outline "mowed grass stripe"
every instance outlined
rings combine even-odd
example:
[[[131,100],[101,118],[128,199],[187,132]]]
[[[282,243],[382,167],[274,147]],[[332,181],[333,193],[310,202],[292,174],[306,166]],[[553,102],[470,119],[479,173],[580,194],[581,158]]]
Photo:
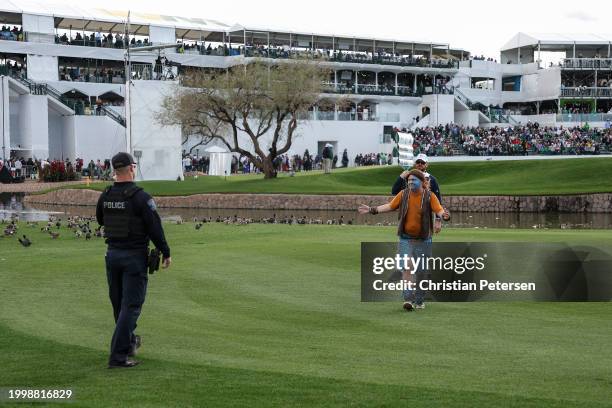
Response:
[[[59,388],[72,388],[75,393],[75,406],[92,407],[120,406],[125,407],[284,407],[288,406],[347,407],[391,407],[404,404],[417,407],[443,406],[466,407],[501,405],[506,407],[553,408],[584,406],[582,402],[538,397],[526,398],[519,394],[507,395],[491,392],[480,392],[469,390],[450,390],[443,387],[419,387],[407,385],[379,384],[262,371],[230,368],[147,359],[147,364],[138,368],[138,373],[126,371],[109,371],[99,367],[99,353],[84,347],[72,346],[26,335],[1,326],[0,349],[3,356],[3,370],[13,373],[9,382],[4,382],[8,387],[29,384]],[[3,403],[5,407],[44,406],[56,406],[56,404]],[[22,355],[11,354],[14,344],[21,344]],[[32,366],[44,368],[30,372],[22,368]],[[595,403],[591,407],[605,407],[610,405]]]
[[[171,270],[160,271],[150,278],[149,294],[138,330],[145,340],[138,374],[110,374],[103,368],[112,329],[112,313],[107,299],[101,239],[86,243],[64,232],[58,241],[32,233],[33,247],[25,249],[12,239],[0,240],[0,317],[4,358],[12,369],[0,371],[0,385],[30,379],[31,384],[72,383],[88,396],[82,406],[110,406],[113,400],[104,390],[111,389],[129,406],[241,406],[319,405],[324,406],[388,406],[407,403],[417,406],[606,406],[610,384],[609,367],[612,351],[605,346],[612,333],[608,323],[609,303],[431,303],[423,313],[407,314],[400,310],[399,303],[365,304],[359,302],[359,254],[361,241],[395,241],[393,227],[256,225],[242,226],[207,224],[197,232],[191,223],[166,226],[175,262]],[[437,240],[596,242],[612,244],[612,238],[606,231],[544,230],[477,230],[447,229]],[[138,378],[136,387],[122,383],[127,378]]]

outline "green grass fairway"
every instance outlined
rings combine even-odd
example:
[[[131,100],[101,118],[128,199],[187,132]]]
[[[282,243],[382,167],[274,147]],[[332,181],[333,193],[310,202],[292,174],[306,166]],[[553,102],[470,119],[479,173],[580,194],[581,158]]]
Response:
[[[141,366],[128,370],[109,370],[105,368],[113,322],[103,263],[104,242],[78,240],[65,231],[57,241],[22,224],[20,231],[29,235],[35,244],[23,249],[14,238],[0,238],[0,387],[71,388],[75,390],[75,407],[292,407],[296,406],[457,407],[611,407],[612,303],[430,303],[425,311],[409,314],[402,311],[399,303],[360,303],[359,253],[361,241],[395,241],[394,227],[257,225],[241,226],[207,224],[198,232],[190,224],[166,226],[175,265],[152,276],[138,331],[142,335]],[[438,240],[505,241],[591,241],[612,244],[610,231],[526,230],[448,230]]]
[[[591,193],[600,192],[612,192],[612,158],[580,159],[572,159],[436,163],[431,163],[430,170],[440,182],[443,194],[450,195],[526,195]],[[189,178],[183,182],[169,181],[152,181],[139,183],[150,193],[157,196],[189,195],[201,193],[279,193],[302,194],[376,194],[389,195],[393,183],[402,170],[396,166],[385,166],[343,169],[337,169],[330,175],[325,175],[318,171],[297,174],[294,178],[282,173],[277,179],[266,180],[260,175],[247,175],[231,176],[226,178],[209,176],[196,179]],[[96,184],[88,188],[104,189],[105,184]]]

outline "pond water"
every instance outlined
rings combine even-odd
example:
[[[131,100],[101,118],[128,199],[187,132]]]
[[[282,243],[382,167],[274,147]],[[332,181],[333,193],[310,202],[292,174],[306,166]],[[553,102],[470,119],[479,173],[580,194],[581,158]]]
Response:
[[[482,228],[559,228],[582,229],[612,229],[612,214],[570,213],[488,213],[454,212],[449,227]],[[319,220],[324,223],[331,221],[337,222],[342,219],[346,223],[376,225],[380,224],[395,225],[397,221],[397,213],[381,214],[375,217],[368,215],[359,215],[356,210],[352,211],[308,210],[254,210],[232,209],[200,209],[160,208],[159,212],[163,219],[175,219],[179,217],[186,221],[190,221],[196,218],[200,219],[209,217],[213,219],[236,216],[244,218],[251,218],[255,221],[276,215],[277,220],[293,216],[297,218],[305,217],[312,220]],[[23,194],[5,193],[0,193],[0,220],[16,217],[23,221],[46,221],[50,215],[65,216],[77,215],[82,216],[95,216],[95,208],[90,206],[38,205],[33,206],[23,205]]]

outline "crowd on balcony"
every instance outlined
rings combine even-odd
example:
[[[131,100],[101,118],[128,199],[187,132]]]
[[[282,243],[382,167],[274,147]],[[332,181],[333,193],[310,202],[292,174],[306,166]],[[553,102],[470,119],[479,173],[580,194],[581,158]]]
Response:
[[[612,58],[606,56],[602,56],[596,53],[594,57],[584,58],[580,53],[577,58],[566,58],[563,60],[558,62],[559,67],[571,68],[590,69],[600,68],[603,69],[608,69],[612,67]],[[550,62],[550,67],[553,67],[553,62]]]
[[[425,153],[432,156],[465,155],[517,155],[540,154],[544,155],[567,154],[571,155],[598,154],[605,152],[612,152],[612,128],[594,129],[587,126],[566,128],[562,127],[545,127],[535,123],[528,123],[527,125],[504,128],[496,127],[491,128],[467,127],[452,125],[425,128],[414,131],[414,154]]]
[[[26,77],[26,65],[15,61],[8,60],[5,65],[0,65],[0,73],[13,76],[19,76]]]
[[[592,113],[592,109],[593,109],[591,104],[587,102],[583,103],[576,102],[574,103],[567,103],[562,107],[561,112],[564,114],[585,114]]]
[[[214,48],[210,42],[207,46],[203,41],[201,44],[196,42],[185,42],[177,41],[177,52],[182,53],[195,53],[203,55],[224,56],[235,55],[239,55],[240,52],[237,48],[229,46],[225,44],[217,44]]]
[[[103,67],[99,69],[89,70],[91,69],[83,69],[80,67],[69,67],[65,66],[60,68],[59,73],[59,79],[62,81],[85,82],[106,83],[125,83],[125,71],[122,69],[112,69]]]
[[[579,77],[575,76],[571,77],[563,77],[561,87],[562,89],[571,88],[585,89],[594,87],[607,88],[607,87],[612,88],[612,76],[601,73],[598,77],[597,81],[595,81],[594,77]]]
[[[334,50],[326,48],[314,49],[308,47],[300,49],[291,49],[287,46],[274,46],[254,45],[247,42],[246,51],[244,47],[240,47],[240,53],[244,53],[247,57],[259,57],[282,58],[299,57],[341,62],[362,63],[418,66],[429,66],[437,68],[451,68],[457,66],[452,60],[435,57],[429,58],[423,56],[410,54],[404,55],[397,52],[394,53],[384,49],[379,49],[375,51],[362,51]]]
[[[55,42],[59,44],[79,46],[117,48],[121,49],[126,47],[126,41],[123,34],[110,32],[107,34],[103,34],[99,31],[88,33],[76,32],[75,36],[69,35],[65,32],[61,35],[57,34],[55,36]],[[129,40],[130,47],[146,46],[150,45],[148,38],[137,38],[133,36]]]
[[[177,52],[182,53],[195,53],[206,55],[226,56],[243,55],[249,57],[272,58],[298,58],[359,63],[402,65],[418,66],[440,68],[449,68],[456,67],[456,63],[452,60],[435,57],[429,58],[418,55],[394,53],[381,49],[376,51],[360,52],[336,50],[326,48],[314,49],[307,47],[292,48],[288,46],[254,44],[247,42],[246,47],[242,45],[232,46],[232,44],[218,44],[214,47],[210,42],[207,46],[204,42],[177,41]]]
[[[11,30],[11,26],[3,25],[0,34],[0,40],[20,41],[24,41],[23,27],[14,26]]]
[[[479,56],[471,56],[470,58],[471,60],[480,61],[484,61],[497,63],[497,60],[493,58],[487,58],[483,55]]]

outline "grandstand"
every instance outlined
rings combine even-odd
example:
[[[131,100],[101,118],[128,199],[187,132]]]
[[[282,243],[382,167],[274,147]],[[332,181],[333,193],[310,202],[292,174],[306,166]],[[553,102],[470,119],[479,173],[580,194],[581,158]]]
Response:
[[[176,80],[188,68],[223,70],[259,57],[273,61],[292,58],[313,58],[331,69],[320,107],[314,106],[305,118],[290,154],[301,154],[306,150],[317,152],[330,143],[338,153],[347,148],[352,155],[394,151],[393,133],[396,128],[414,130],[454,123],[464,129],[505,128],[535,122],[550,128],[590,126],[604,128],[612,117],[612,74],[611,39],[593,35],[581,36],[518,34],[501,48],[499,62],[471,57],[469,52],[444,43],[428,43],[397,39],[367,38],[331,34],[296,32],[228,24],[203,18],[143,14],[126,12],[50,4],[46,2],[0,0],[0,54],[2,134],[2,157],[97,160],[108,158],[118,150],[131,150],[139,159],[140,179],[182,178],[181,152],[191,146],[182,144],[181,128],[162,128],[153,120],[164,96],[180,83]],[[572,155],[609,152],[607,133],[599,135],[597,150],[590,145],[572,147]],[[435,154],[471,154],[475,151],[464,147],[465,140],[456,139],[446,148],[423,149]],[[542,63],[542,53],[561,53],[559,63],[548,66]],[[125,60],[128,46],[132,65],[128,75]],[[348,99],[350,103],[337,104],[338,98]],[[523,153],[542,154],[538,148]],[[131,85],[126,93],[128,77]]]

